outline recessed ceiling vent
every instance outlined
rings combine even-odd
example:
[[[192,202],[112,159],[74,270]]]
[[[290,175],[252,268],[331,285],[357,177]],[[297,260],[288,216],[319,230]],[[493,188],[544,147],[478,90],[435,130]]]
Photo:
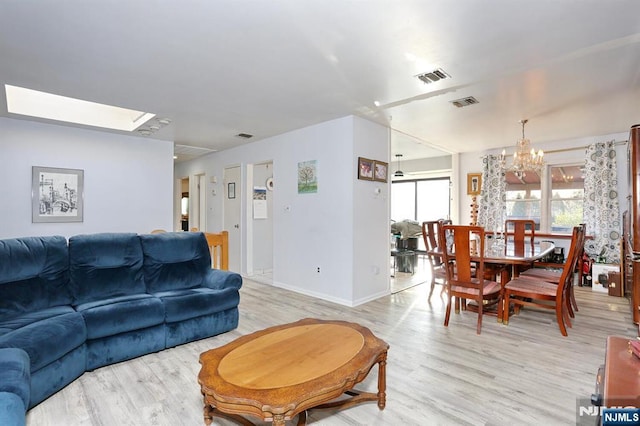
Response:
[[[424,83],[428,84],[439,81],[444,79],[451,78],[445,71],[440,68],[436,69],[436,70],[429,72],[417,75],[416,77]]]
[[[244,133],[240,133],[235,136],[237,137],[247,139],[249,139],[253,137],[253,135],[252,134]]]
[[[467,97],[451,101],[451,103],[455,106],[459,108],[479,103],[479,101],[475,98],[472,95],[471,97]]]

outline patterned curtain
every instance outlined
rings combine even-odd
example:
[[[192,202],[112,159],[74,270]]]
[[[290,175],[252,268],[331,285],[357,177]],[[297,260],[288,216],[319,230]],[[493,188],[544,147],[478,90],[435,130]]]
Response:
[[[478,203],[479,207],[478,216],[478,225],[484,227],[487,232],[501,231],[503,229],[506,216],[506,184],[504,167],[497,156],[487,155],[482,158],[483,166],[482,182],[480,198]]]
[[[593,235],[594,239],[587,239],[585,243],[585,251],[593,258],[597,258],[602,251],[607,263],[620,263],[620,255],[621,222],[620,217],[618,195],[617,161],[615,147],[615,140],[603,143],[597,143],[589,146],[586,151],[584,193],[584,220],[588,235]]]

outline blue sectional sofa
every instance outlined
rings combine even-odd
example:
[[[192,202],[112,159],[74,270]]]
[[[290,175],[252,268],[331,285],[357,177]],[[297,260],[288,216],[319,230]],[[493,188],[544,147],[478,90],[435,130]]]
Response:
[[[128,233],[108,233],[73,236],[67,240],[60,236],[32,237],[0,240],[0,425],[25,425],[26,411],[70,383],[86,371],[234,329],[238,324],[239,290],[242,284],[242,277],[235,273],[212,269],[209,249],[203,233],[181,232],[147,235]]]

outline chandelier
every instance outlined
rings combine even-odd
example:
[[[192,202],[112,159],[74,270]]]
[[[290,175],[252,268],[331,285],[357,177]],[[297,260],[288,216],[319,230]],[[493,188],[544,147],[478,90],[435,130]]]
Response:
[[[517,142],[516,149],[513,155],[513,160],[512,165],[505,171],[512,171],[520,180],[526,175],[526,171],[532,171],[540,174],[541,171],[544,165],[544,154],[542,150],[539,150],[536,154],[535,149],[531,148],[530,140],[525,138],[524,127],[528,120],[524,119],[519,121],[522,125],[522,138]],[[505,151],[504,148],[499,159],[504,167],[506,163],[505,158]]]

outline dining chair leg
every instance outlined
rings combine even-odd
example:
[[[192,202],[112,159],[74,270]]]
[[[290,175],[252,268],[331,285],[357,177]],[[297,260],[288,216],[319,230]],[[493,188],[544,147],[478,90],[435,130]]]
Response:
[[[572,328],[572,324],[570,316],[567,309],[566,310],[566,306],[563,307],[563,311],[565,322],[565,324],[570,328]]]
[[[504,325],[508,325],[509,319],[509,313],[510,301],[509,294],[507,291],[504,296],[503,305],[504,306],[502,314],[503,314],[502,322]]]
[[[451,312],[452,297],[450,295],[448,298],[446,309],[445,317],[444,326],[448,326],[449,321]],[[453,302],[456,303],[457,303],[457,301]]]
[[[570,291],[570,301],[572,308],[573,311],[577,312],[579,311],[575,297],[574,288],[573,284],[569,287]]]
[[[557,323],[560,329],[562,335],[566,337],[568,334],[565,326],[563,309],[564,305],[563,303],[558,303],[560,304],[556,304],[556,309],[555,307]]]
[[[478,312],[477,329],[477,333],[478,335],[481,334],[481,330],[483,313],[483,303],[484,302],[480,301],[478,303]]]

